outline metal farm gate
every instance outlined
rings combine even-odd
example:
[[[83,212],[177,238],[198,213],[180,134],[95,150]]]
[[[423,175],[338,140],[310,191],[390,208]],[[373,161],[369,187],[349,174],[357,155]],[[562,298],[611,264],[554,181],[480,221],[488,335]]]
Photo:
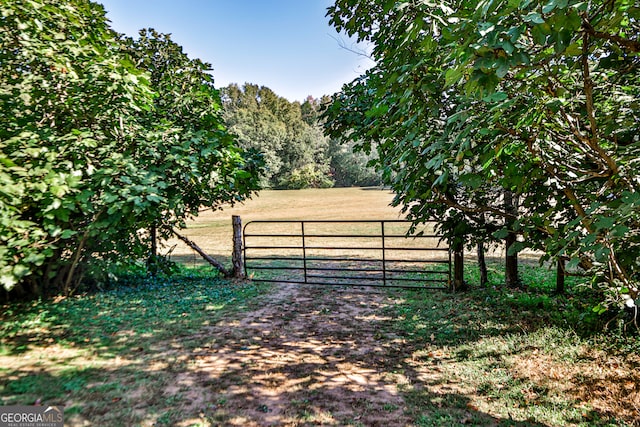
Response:
[[[338,221],[301,220],[286,220],[282,221],[252,221],[246,224],[243,230],[244,267],[247,275],[256,281],[324,285],[340,285],[437,289],[451,289],[451,251],[442,236],[433,233],[433,224],[427,224],[423,230],[409,236],[411,222],[400,220],[369,221],[365,220]]]

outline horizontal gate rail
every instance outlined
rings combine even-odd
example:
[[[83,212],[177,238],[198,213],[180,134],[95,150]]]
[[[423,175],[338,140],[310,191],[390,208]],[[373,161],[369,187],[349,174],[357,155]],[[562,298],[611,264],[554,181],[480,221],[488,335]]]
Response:
[[[443,236],[425,232],[415,235],[407,235],[412,223],[402,220],[282,220],[278,221],[252,221],[247,223],[243,230],[244,271],[255,280],[266,282],[283,282],[304,284],[374,286],[431,289],[445,289],[451,287],[451,253],[448,245],[442,245]],[[343,230],[347,226],[357,231]]]

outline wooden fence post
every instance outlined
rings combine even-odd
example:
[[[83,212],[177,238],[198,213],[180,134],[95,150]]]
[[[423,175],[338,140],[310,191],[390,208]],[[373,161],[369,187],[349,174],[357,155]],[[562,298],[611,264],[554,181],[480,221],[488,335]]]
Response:
[[[243,251],[242,232],[242,221],[240,216],[236,215],[232,216],[233,236],[232,266],[232,274],[234,278],[242,279],[246,277],[245,274],[244,267],[242,249]]]

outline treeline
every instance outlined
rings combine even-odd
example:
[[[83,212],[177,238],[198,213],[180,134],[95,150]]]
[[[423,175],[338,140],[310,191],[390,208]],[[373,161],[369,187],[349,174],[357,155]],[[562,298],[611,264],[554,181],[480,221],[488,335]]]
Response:
[[[275,93],[267,87],[247,83],[241,87],[236,84],[232,84],[221,90],[223,106],[223,117],[230,131],[236,135],[239,146],[247,150],[255,150],[263,154],[267,171],[263,174],[261,183],[264,188],[290,189],[380,185],[381,181],[379,174],[368,164],[373,155],[353,151],[353,143],[344,144],[341,137],[331,138],[324,135],[321,119],[322,108],[332,100],[327,95],[319,100],[309,96],[303,103],[291,102]]]

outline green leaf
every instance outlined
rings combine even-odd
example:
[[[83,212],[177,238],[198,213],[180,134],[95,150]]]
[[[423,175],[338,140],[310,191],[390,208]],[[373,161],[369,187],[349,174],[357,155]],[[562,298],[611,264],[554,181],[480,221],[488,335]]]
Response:
[[[20,279],[30,274],[30,268],[22,264],[18,264],[13,267],[13,268],[12,272],[13,276],[19,279]]]
[[[507,229],[505,229],[503,228],[493,233],[493,237],[497,239],[505,239],[510,233],[511,232]]]
[[[381,116],[385,115],[388,111],[390,106],[386,105],[376,105],[375,107],[367,111],[366,110],[365,116],[368,118],[372,118]]]
[[[494,103],[506,100],[508,98],[508,94],[504,92],[499,91],[491,94],[483,98],[483,101],[489,103]]]
[[[615,223],[617,218],[611,217],[597,216],[597,219],[595,223],[596,228],[600,230],[605,229],[610,229]]]
[[[507,58],[499,58],[497,62],[498,68],[497,66],[496,73],[497,77],[502,78],[504,78],[508,73],[510,69],[509,63]]]
[[[537,12],[532,12],[527,15],[523,17],[524,22],[529,22],[535,24],[543,24],[545,21],[541,14]]]
[[[476,189],[480,187],[484,181],[483,177],[476,174],[464,174],[459,177],[459,179],[460,183],[472,189]]]
[[[446,86],[451,86],[459,82],[463,76],[463,72],[462,69],[455,67],[451,68],[448,68],[446,72],[445,73],[445,82]]]
[[[572,38],[574,34],[572,30],[568,30],[564,29],[566,30],[562,30],[555,35],[555,40],[554,49],[556,53],[560,53],[564,51],[571,43]]]
[[[611,236],[616,237],[623,237],[629,233],[631,229],[629,227],[622,225],[616,225],[616,226],[612,228],[610,232]]]
[[[594,307],[593,307],[592,311],[600,315],[601,315],[607,312],[608,311],[608,307],[606,305],[602,304],[599,304]]]
[[[65,230],[60,234],[60,238],[63,239],[69,239],[74,236],[77,235],[77,232],[73,230]]]

